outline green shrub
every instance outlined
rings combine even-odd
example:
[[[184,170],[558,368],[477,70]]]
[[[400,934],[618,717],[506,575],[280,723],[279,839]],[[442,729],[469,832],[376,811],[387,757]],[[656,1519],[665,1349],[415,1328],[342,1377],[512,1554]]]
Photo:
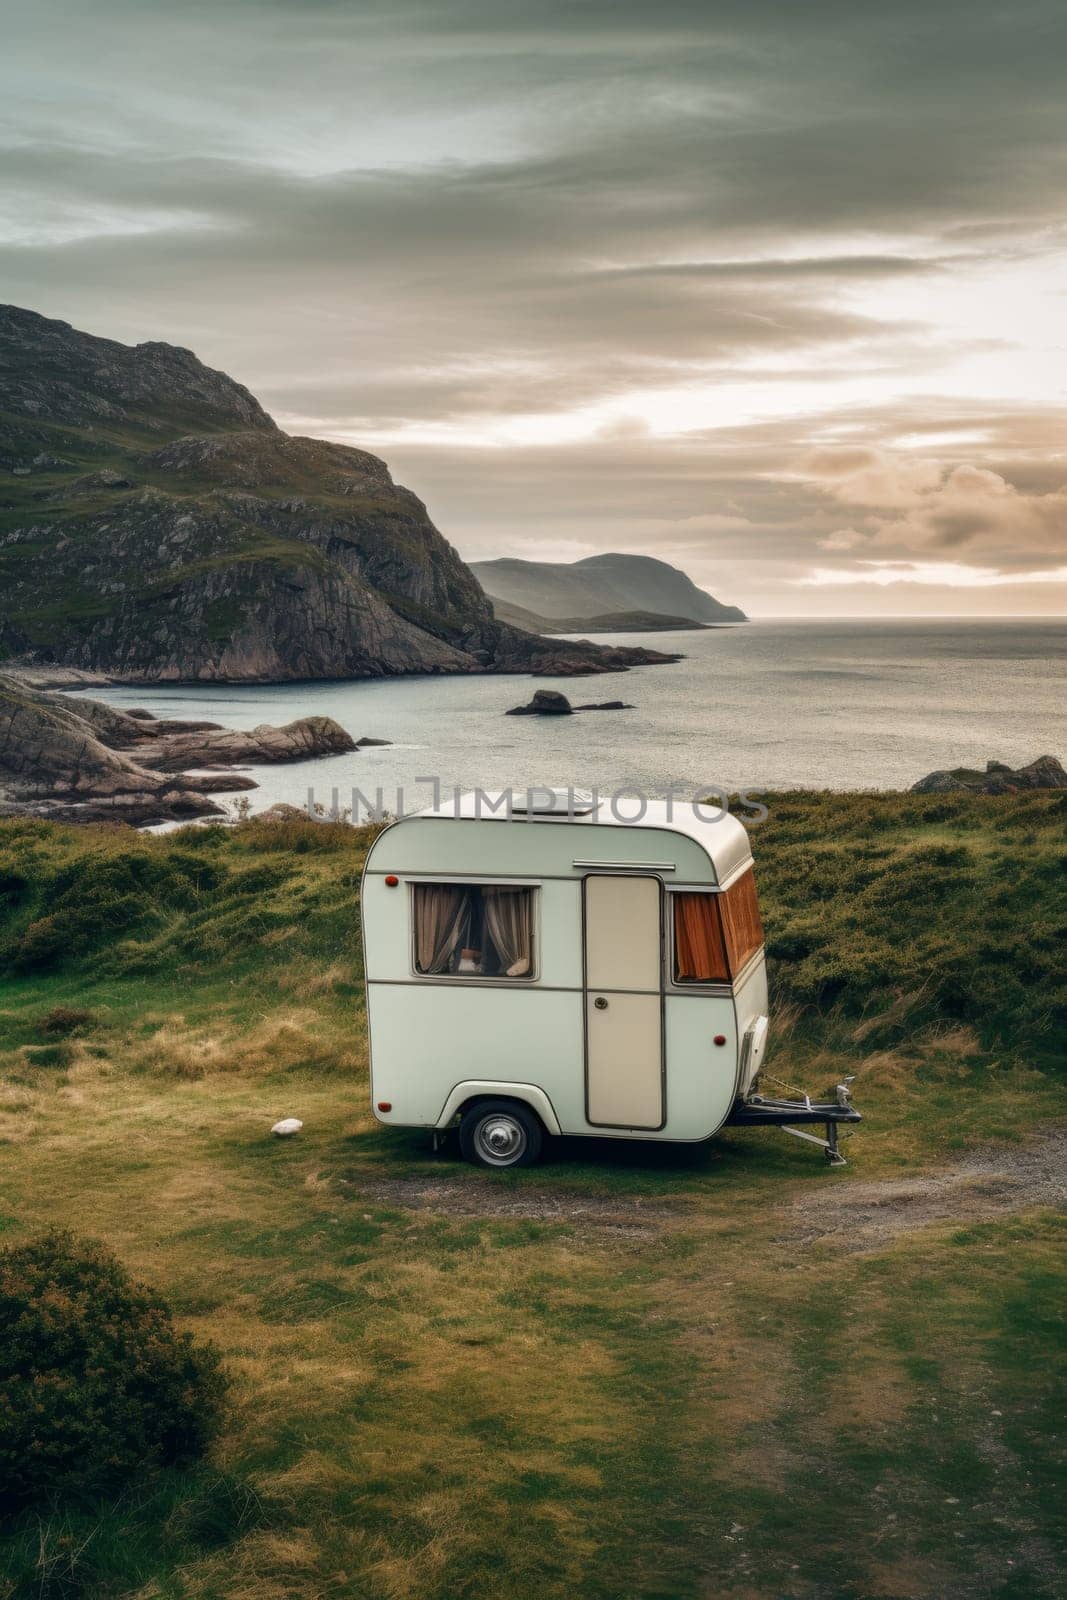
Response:
[[[30,887],[28,880],[19,873],[0,869],[0,907],[5,909],[17,907],[25,899]]]
[[[174,1328],[170,1311],[154,1291],[131,1280],[117,1260],[103,1247],[52,1231],[34,1241],[0,1252],[0,1505],[8,1509],[45,1500],[77,1499],[111,1490],[155,1467],[188,1463],[203,1455],[220,1424],[226,1385],[217,1353]]]
[[[203,898],[216,892],[227,877],[227,868],[184,849],[154,850],[140,839],[113,841],[95,832],[86,838],[87,846],[49,872],[38,862],[36,906],[29,908],[29,919],[19,932],[16,915],[27,897],[0,903],[0,921],[6,911],[16,913],[6,939],[0,939],[0,957],[18,974],[57,970],[85,960],[134,930],[161,927],[170,915],[195,913]]]

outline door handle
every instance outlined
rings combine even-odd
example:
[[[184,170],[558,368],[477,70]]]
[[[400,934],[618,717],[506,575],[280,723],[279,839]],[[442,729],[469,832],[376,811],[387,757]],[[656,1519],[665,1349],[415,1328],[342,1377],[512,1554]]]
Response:
[[[595,999],[594,1004],[596,1009],[600,1010],[604,1010],[608,1008],[608,1001],[605,997],[601,996]]]

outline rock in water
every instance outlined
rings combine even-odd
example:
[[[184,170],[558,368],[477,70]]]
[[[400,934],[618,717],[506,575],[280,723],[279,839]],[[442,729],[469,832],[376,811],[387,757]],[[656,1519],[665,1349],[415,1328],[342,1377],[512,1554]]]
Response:
[[[14,307],[0,307],[0,477],[4,486],[4,528],[0,550],[0,657],[134,682],[265,682],[449,672],[590,673],[679,658],[658,652],[542,638],[500,622],[474,575],[440,534],[417,496],[394,483],[384,462],[363,450],[284,433],[246,389],[185,350],[154,342],[129,348]]]
[[[568,698],[559,691],[537,690],[528,704],[510,709],[505,715],[532,715],[553,716],[573,714]]]
[[[138,756],[143,763],[163,770],[178,771],[191,767],[305,760],[320,756],[353,751],[358,745],[333,718],[314,716],[302,718],[281,727],[263,724],[250,731],[225,730],[208,724],[205,731],[186,731],[188,724],[138,748]]]
[[[618,700],[603,702],[582,704],[573,708],[576,712],[587,711],[610,711],[628,709],[634,709],[634,705]]]

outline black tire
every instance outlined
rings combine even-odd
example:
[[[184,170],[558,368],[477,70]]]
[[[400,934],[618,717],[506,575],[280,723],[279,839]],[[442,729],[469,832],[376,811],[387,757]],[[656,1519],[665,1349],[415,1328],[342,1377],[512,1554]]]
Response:
[[[539,1118],[528,1106],[516,1100],[501,1099],[477,1102],[465,1112],[461,1120],[459,1134],[461,1152],[467,1161],[495,1170],[532,1165],[541,1155],[544,1139],[544,1130]]]

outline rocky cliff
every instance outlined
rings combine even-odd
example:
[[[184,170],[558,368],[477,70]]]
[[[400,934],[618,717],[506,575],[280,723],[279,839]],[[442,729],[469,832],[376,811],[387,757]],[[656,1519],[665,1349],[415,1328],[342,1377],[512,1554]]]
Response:
[[[431,522],[422,501],[393,481],[383,461],[361,450],[283,433],[246,389],[182,349],[154,342],[127,348],[16,307],[0,309],[0,658],[63,665],[130,681],[269,681],[436,672],[602,672],[675,657],[539,638],[498,621],[476,578]]]

